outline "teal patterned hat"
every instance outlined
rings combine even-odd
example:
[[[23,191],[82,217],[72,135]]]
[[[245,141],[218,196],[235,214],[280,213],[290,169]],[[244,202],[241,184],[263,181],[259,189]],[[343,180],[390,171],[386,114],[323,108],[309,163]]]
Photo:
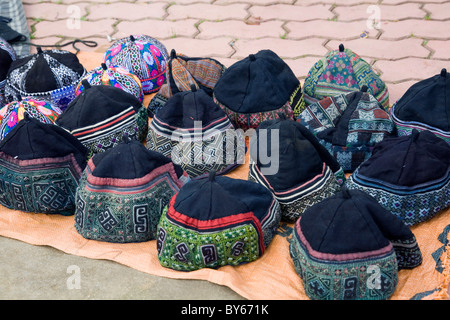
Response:
[[[355,53],[341,44],[338,50],[332,50],[327,55],[316,62],[307,75],[304,82],[303,89],[304,100],[307,105],[323,99],[327,97],[331,97],[353,91],[359,91],[364,85],[368,87],[368,91],[379,101],[385,110],[389,110],[389,96],[387,88],[385,84],[368,63]]]

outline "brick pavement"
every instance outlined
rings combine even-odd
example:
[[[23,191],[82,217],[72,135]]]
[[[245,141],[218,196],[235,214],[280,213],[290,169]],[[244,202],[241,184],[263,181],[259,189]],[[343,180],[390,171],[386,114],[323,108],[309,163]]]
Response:
[[[143,33],[161,40],[169,50],[173,48],[187,55],[213,57],[228,66],[251,53],[267,48],[272,49],[288,63],[300,80],[304,79],[314,62],[329,50],[334,49],[341,43],[353,50],[370,63],[388,85],[392,103],[399,98],[412,83],[438,73],[443,67],[450,68],[450,0],[243,0],[159,0],[153,1],[133,0],[23,0],[33,42],[39,44],[60,44],[74,38],[91,39],[98,42],[97,48],[79,47],[84,50],[104,52],[113,40],[127,36],[131,33]]]

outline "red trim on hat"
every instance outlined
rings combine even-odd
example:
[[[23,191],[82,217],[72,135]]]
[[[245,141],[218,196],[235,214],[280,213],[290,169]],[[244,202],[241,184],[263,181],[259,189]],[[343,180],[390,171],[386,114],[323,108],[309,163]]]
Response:
[[[103,125],[99,127],[88,130],[81,132],[72,134],[75,136],[85,135],[86,134],[100,130],[106,127],[108,127],[126,118],[135,113],[135,111],[133,110],[116,119]]]

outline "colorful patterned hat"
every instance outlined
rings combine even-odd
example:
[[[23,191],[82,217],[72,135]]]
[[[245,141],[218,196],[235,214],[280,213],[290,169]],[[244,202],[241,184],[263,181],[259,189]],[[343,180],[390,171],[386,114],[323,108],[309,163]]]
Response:
[[[148,108],[151,118],[161,108],[164,106],[168,99],[176,93],[191,90],[192,84],[198,89],[203,89],[208,95],[212,96],[215,85],[226,69],[224,65],[215,59],[199,57],[189,57],[183,54],[177,53],[173,48],[167,64],[166,75],[166,82],[150,102]]]
[[[227,265],[234,266],[254,261],[262,255],[272,240],[279,225],[281,216],[279,204],[268,189],[256,183],[240,179],[234,179],[224,176],[216,176],[212,171],[209,177],[192,180],[185,184],[178,193],[174,195],[164,210],[158,227],[157,244],[158,257],[161,265],[168,268],[184,271],[190,271],[205,268],[217,268]]]
[[[234,129],[233,125],[223,111],[203,89],[198,90],[192,85],[192,91],[179,92],[169,99],[167,103],[154,117],[150,124],[146,141],[147,148],[160,152],[169,157],[176,163],[182,166],[191,178],[199,177],[214,169],[219,174],[225,174],[245,161],[245,139],[242,132]]]
[[[410,87],[402,97],[394,103],[390,111],[391,115],[396,126],[397,130],[399,136],[411,134],[413,129],[420,130],[427,130],[432,132],[439,137],[450,143],[450,76],[444,67],[440,74],[418,82]]]
[[[384,139],[374,148],[372,156],[358,168],[349,178],[346,183],[349,189],[359,189],[369,194],[378,200],[378,202],[407,225],[411,226],[431,218],[440,211],[450,206],[450,145],[429,131],[423,131],[413,130],[411,135]]]
[[[4,89],[6,82],[6,78],[10,67],[13,61],[17,60],[17,55],[13,47],[4,39],[0,37],[0,106],[6,103],[4,96]]]
[[[86,71],[78,59],[76,55],[68,51],[60,50],[43,50],[38,47],[38,52],[18,59],[12,63],[7,77],[5,89],[5,96],[7,101],[11,102],[27,96],[34,98],[52,102],[64,111],[67,106],[75,97],[75,89],[81,78],[85,75]]]
[[[79,83],[76,88],[76,95],[78,96],[84,89],[82,82],[85,78],[91,85],[108,85],[116,87],[134,95],[138,99],[143,103],[144,95],[141,83],[137,76],[131,73],[122,67],[112,66],[107,67],[106,64],[102,63],[101,66],[94,69],[87,73],[87,74]]]
[[[137,76],[141,82],[144,94],[148,94],[157,92],[166,80],[165,71],[166,73],[166,65],[168,58],[168,53],[166,47],[158,40],[146,35],[130,35],[130,37],[123,38],[114,42],[112,46],[105,52],[103,62],[108,66],[121,66]]]
[[[301,124],[291,119],[286,119],[282,113],[279,119],[268,120],[261,123],[250,141],[250,154],[249,179],[263,185],[272,192],[280,204],[283,221],[294,222],[309,207],[338,192],[345,180],[345,175],[338,163],[324,147],[320,144],[312,133]],[[270,153],[270,161],[266,160]]]
[[[84,238],[108,242],[123,243],[148,241],[156,239],[156,229],[161,216],[162,210],[169,202],[171,198],[182,186],[189,179],[186,173],[178,166],[173,164],[170,159],[157,152],[146,149],[143,144],[135,140],[131,140],[125,136],[123,141],[113,148],[96,155],[89,160],[77,190],[76,199],[75,225],[76,229]]]
[[[340,44],[338,51],[334,50],[329,52],[326,56],[316,62],[307,75],[304,82],[303,89],[304,102],[308,105],[321,100],[325,98],[347,93],[353,91],[359,91],[364,85],[368,87],[369,92],[379,101],[385,110],[389,110],[389,94],[386,85],[375,72],[369,64],[354,52]]]
[[[246,130],[251,128],[255,129],[262,121],[277,118],[280,112],[285,114],[289,118],[293,118],[293,110],[298,108],[299,112],[303,109],[303,101],[300,81],[296,77],[290,68],[276,53],[270,50],[262,50],[255,54],[251,54],[247,57],[235,63],[229,67],[218,81],[215,87],[213,95],[216,103],[220,105],[236,127]]]
[[[148,127],[148,121],[147,110],[139,100],[131,94],[121,89],[112,86],[102,85],[90,86],[87,80],[83,80],[84,91],[72,101],[68,107],[57,119],[54,123],[65,129],[81,141],[90,151],[90,157],[94,154],[102,152],[117,145],[122,139],[122,135],[127,135],[131,138],[143,142],[146,136]]]
[[[45,124],[25,113],[24,119],[20,121],[0,143],[0,204],[11,209],[27,212],[68,215],[74,214],[75,208],[75,195],[79,180],[86,165],[88,150],[75,138],[64,130],[53,124]]]
[[[359,165],[370,157],[374,145],[387,137],[395,135],[395,126],[388,112],[384,110],[378,101],[367,91],[367,87],[364,85],[361,91],[355,91],[345,94],[341,94],[333,97],[329,97],[306,106],[305,110],[299,115],[297,121],[302,123],[314,133],[318,139],[337,160],[345,172],[353,172]]]
[[[338,193],[309,208],[296,222],[289,248],[296,272],[300,276],[307,296],[313,300],[384,300],[389,298],[394,292],[399,282],[398,269],[410,269],[422,264],[422,255],[415,237],[411,230],[386,210],[374,199],[363,192],[356,190],[348,190],[344,188]]]
[[[11,131],[17,124],[20,121],[24,118],[24,114],[26,113],[30,116],[39,120],[40,122],[53,124],[62,112],[58,107],[51,103],[46,101],[33,99],[34,98],[26,98],[19,101],[14,101],[6,105],[0,109],[0,140],[4,139],[7,133]]]

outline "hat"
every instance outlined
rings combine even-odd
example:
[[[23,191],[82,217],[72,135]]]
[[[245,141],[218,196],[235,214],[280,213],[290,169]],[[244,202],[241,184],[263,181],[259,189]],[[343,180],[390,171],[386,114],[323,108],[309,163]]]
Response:
[[[280,112],[285,114],[289,118],[293,118],[293,111],[302,109],[303,102],[300,82],[287,64],[274,52],[270,50],[262,50],[255,54],[251,54],[247,57],[235,63],[229,67],[218,81],[214,89],[213,95],[216,103],[220,105],[236,127],[246,130],[251,128],[255,129],[262,121],[277,118]]]
[[[89,160],[77,191],[76,201],[75,224],[76,229],[84,238],[108,242],[123,243],[148,241],[156,238],[156,228],[160,218],[162,210],[169,202],[172,197],[188,179],[187,174],[179,166],[172,163],[170,159],[157,152],[147,150],[143,144],[135,140],[130,140],[126,135],[122,142],[110,149],[94,156]]]
[[[25,114],[24,119],[20,121],[0,143],[0,204],[10,209],[38,213],[72,215],[75,209],[75,194],[82,172],[86,166],[87,150],[78,140],[64,130],[53,124],[46,124]]]
[[[393,104],[390,112],[399,136],[411,134],[412,130],[426,130],[430,131],[439,137],[450,143],[450,76],[445,68],[439,74],[418,82],[411,86],[401,98]]]
[[[370,157],[373,148],[376,143],[381,141],[386,137],[395,135],[395,126],[387,111],[385,111],[377,100],[367,91],[367,87],[363,86],[361,90],[326,98],[308,105],[302,113],[298,117],[297,121],[303,124],[313,132],[318,139],[337,160],[345,172],[353,172],[359,165]]]
[[[6,105],[0,109],[0,140],[4,138],[8,132],[10,132],[15,125],[24,118],[24,114],[26,113],[30,116],[39,120],[40,122],[53,124],[56,120],[58,116],[62,113],[61,109],[52,103],[27,97],[19,101],[14,101]]]
[[[166,79],[165,74],[168,55],[166,47],[158,40],[146,35],[131,35],[116,41],[112,45],[104,54],[103,61],[108,67],[112,65],[117,66],[121,66],[137,76],[141,82],[144,94],[154,93],[158,91]]]
[[[124,134],[143,143],[146,137],[148,126],[148,121],[147,110],[139,100],[131,94],[121,89],[112,86],[102,85],[90,86],[87,80],[83,80],[84,91],[80,95],[76,97],[64,112],[56,119],[55,123],[65,129],[81,141],[90,151],[90,157],[94,154],[102,152],[116,145],[121,141]]]
[[[224,65],[215,59],[200,57],[189,57],[183,54],[178,53],[172,48],[167,65],[166,74],[166,83],[163,84],[158,92],[150,102],[148,108],[152,117],[158,110],[164,106],[168,99],[176,93],[184,91],[190,91],[193,84],[198,89],[203,89],[208,95],[212,96],[215,85],[226,69]]]
[[[46,100],[52,102],[64,111],[67,106],[75,97],[75,88],[80,80],[85,75],[86,71],[79,61],[76,55],[68,51],[60,50],[42,50],[39,46],[36,53],[19,58],[12,63],[6,80],[5,93],[6,100],[10,102],[18,100],[22,97],[29,96],[37,99]]]
[[[137,76],[131,73],[122,67],[112,66],[107,67],[106,64],[102,63],[101,66],[94,69],[88,72],[86,76],[79,82],[76,88],[76,95],[78,96],[84,89],[82,82],[85,78],[91,85],[108,85],[116,87],[128,92],[133,95],[143,103],[144,95],[141,83]]]
[[[4,96],[4,89],[6,82],[6,78],[10,67],[13,61],[17,59],[17,55],[13,47],[4,39],[0,37],[0,106],[6,103]]]
[[[217,176],[212,171],[209,176],[189,181],[172,198],[164,210],[158,227],[157,248],[159,262],[164,267],[184,271],[190,271],[205,268],[217,268],[227,265],[235,266],[253,261],[262,256],[272,240],[279,225],[281,216],[279,204],[267,188],[250,181],[230,178],[225,176]]]
[[[346,183],[348,188],[363,190],[378,200],[378,202],[407,225],[411,226],[429,219],[443,209],[450,206],[450,145],[429,131],[423,131],[413,130],[412,135],[389,138],[376,145],[370,158],[359,167],[355,171],[348,179]]]
[[[306,105],[319,101],[327,97],[331,97],[353,91],[359,91],[364,85],[368,87],[368,91],[379,101],[385,110],[389,110],[389,95],[388,90],[385,84],[375,72],[370,65],[358,55],[349,49],[345,48],[343,44],[339,44],[339,49],[328,52],[326,56],[317,61],[308,73],[304,81],[303,88],[303,94]]]
[[[191,178],[199,177],[214,169],[218,174],[225,174],[245,161],[245,140],[242,132],[234,129],[233,125],[223,111],[203,89],[198,90],[192,85],[192,91],[179,92],[169,99],[167,103],[154,117],[150,124],[146,141],[147,148],[160,152],[169,157],[176,163],[182,166]]]
[[[280,204],[283,220],[293,222],[309,207],[336,193],[341,187],[345,180],[345,175],[337,162],[325,148],[319,143],[314,135],[305,127],[292,119],[288,119],[282,114],[279,119],[267,120],[261,123],[252,137],[249,146],[250,154],[249,179],[265,186],[272,192]],[[270,153],[270,161],[266,160]]]
[[[295,270],[302,280],[303,286],[308,297],[313,300],[384,300],[389,298],[394,292],[398,284],[398,270],[414,268],[422,263],[422,255],[414,234],[403,222],[393,216],[371,197],[363,192],[356,190],[348,190],[344,188],[340,192],[307,209],[295,224],[289,247],[290,255],[293,261]]]

